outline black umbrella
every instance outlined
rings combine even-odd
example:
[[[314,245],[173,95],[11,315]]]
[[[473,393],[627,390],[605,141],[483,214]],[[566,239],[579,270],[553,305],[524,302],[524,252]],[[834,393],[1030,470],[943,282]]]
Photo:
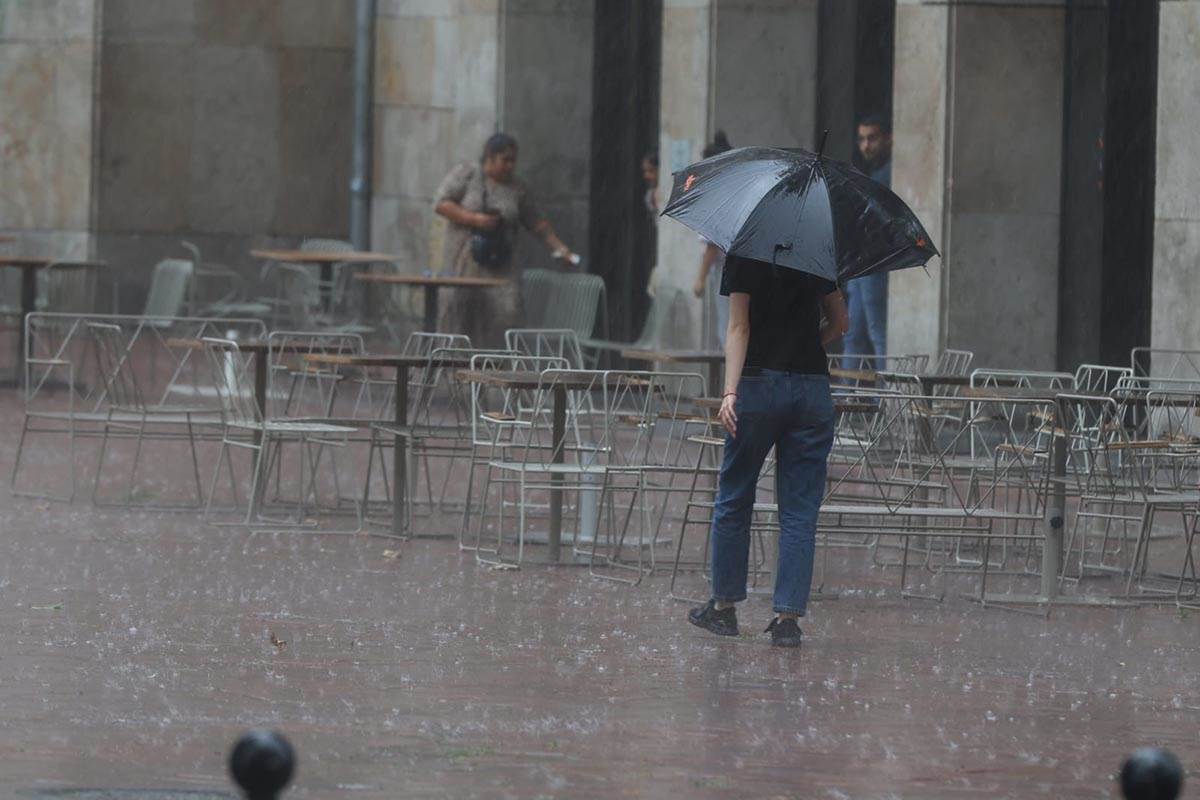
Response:
[[[885,187],[846,164],[800,149],[748,147],[727,151],[675,173],[671,196],[662,214],[678,220],[730,255],[742,256],[803,271],[837,283],[859,276],[922,265],[938,253],[926,231],[906,204]]]

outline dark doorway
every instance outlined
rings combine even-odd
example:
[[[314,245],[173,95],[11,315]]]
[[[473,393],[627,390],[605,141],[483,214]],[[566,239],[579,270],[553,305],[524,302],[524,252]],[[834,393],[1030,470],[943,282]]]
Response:
[[[850,161],[856,159],[855,122],[868,115],[877,115],[891,122],[894,64],[895,0],[821,0],[819,7],[818,102],[816,142],[827,129],[830,133],[825,153],[836,159]]]
[[[1158,3],[1135,0],[1069,0],[1066,11],[1066,66],[1064,78],[1064,130],[1058,357],[1060,368],[1071,370],[1081,363],[1128,364],[1131,347],[1149,344],[1153,244],[1157,75]]]
[[[661,64],[662,0],[606,0],[595,4],[590,206],[589,271],[603,276],[607,285],[610,334],[614,339],[628,341],[637,338],[649,304],[645,289],[656,256],[655,219],[645,202],[646,190],[641,171],[642,156],[658,149]]]

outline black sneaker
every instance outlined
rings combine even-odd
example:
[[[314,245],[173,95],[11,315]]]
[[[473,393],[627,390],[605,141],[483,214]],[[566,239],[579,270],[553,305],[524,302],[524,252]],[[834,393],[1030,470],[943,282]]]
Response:
[[[795,618],[785,618],[775,617],[764,632],[772,633],[772,646],[799,648],[802,642],[802,632]]]
[[[735,608],[731,606],[721,610],[715,609],[715,601],[711,600],[705,605],[693,608],[688,613],[689,623],[705,629],[715,634],[725,636],[738,636],[738,627]]]

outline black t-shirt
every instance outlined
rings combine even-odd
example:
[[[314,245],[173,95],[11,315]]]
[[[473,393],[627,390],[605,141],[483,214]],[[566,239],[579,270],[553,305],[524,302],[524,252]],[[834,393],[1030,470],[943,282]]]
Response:
[[[727,258],[722,277],[721,294],[749,293],[750,334],[745,366],[809,374],[828,374],[827,358],[821,340],[822,299],[838,287],[824,279],[796,270],[742,257],[732,256]]]

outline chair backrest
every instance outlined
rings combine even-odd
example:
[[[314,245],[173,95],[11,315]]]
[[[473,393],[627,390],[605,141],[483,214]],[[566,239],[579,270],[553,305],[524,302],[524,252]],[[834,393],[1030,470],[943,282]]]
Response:
[[[268,337],[268,382],[267,405],[269,418],[292,417],[332,417],[342,371],[338,366],[312,363],[305,360],[305,356],[311,354],[351,355],[364,353],[366,349],[363,338],[357,334],[303,331],[272,331]]]
[[[547,309],[557,276],[555,272],[543,269],[527,269],[522,272],[520,280],[521,301],[523,312],[524,324],[530,328],[546,327],[545,320]]]
[[[1193,380],[1200,380],[1200,350],[1141,347],[1131,348],[1131,368],[1136,376],[1147,377]]]
[[[250,370],[251,362],[249,354],[241,350],[236,341],[213,337],[204,337],[202,341],[212,369],[214,386],[220,403],[223,421],[228,425],[256,426],[263,420],[255,398]]]
[[[496,446],[503,442],[510,445],[514,442],[513,431],[537,424],[548,424],[549,417],[540,421],[533,417],[534,410],[541,407],[538,390],[508,388],[477,382],[471,384],[471,432],[473,444]],[[569,366],[564,359],[551,356],[532,356],[521,354],[489,352],[472,355],[470,362],[470,370],[485,372],[541,372],[547,369],[566,370]]]
[[[115,324],[86,321],[86,326],[94,342],[99,374],[103,377],[105,398],[109,405],[120,408],[142,410],[145,406],[138,382],[130,360],[131,353],[125,336],[120,326]]]
[[[52,263],[37,272],[37,306],[39,310],[61,313],[77,313],[84,314],[94,312],[97,277],[97,270],[86,268],[59,269]]]
[[[192,262],[182,259],[164,259],[156,264],[152,274],[151,283],[143,311],[143,316],[152,317],[181,317],[193,271]]]
[[[303,251],[322,252],[351,252],[355,249],[352,243],[344,240],[324,238],[310,238],[304,240],[301,244],[299,249]]]
[[[541,327],[573,330],[580,339],[591,338],[595,329],[605,291],[605,282],[600,276],[586,273],[556,275]]]
[[[963,350],[945,349],[940,355],[930,374],[943,375],[965,376],[969,374],[969,369],[974,356],[973,352]]]
[[[574,330],[563,329],[522,328],[505,331],[505,343],[507,348],[521,354],[533,356],[551,356],[565,359],[570,368],[580,369],[584,368],[583,354],[579,344],[579,339]]]
[[[1116,388],[1120,381],[1133,375],[1133,367],[1125,367],[1089,364],[1081,364],[1075,372],[1075,388],[1077,392],[1086,393],[1106,394]]]
[[[417,331],[409,334],[402,349],[402,354],[409,356],[426,356],[435,350],[446,348],[467,349],[471,348],[471,342],[468,336],[461,334],[440,333]]]

